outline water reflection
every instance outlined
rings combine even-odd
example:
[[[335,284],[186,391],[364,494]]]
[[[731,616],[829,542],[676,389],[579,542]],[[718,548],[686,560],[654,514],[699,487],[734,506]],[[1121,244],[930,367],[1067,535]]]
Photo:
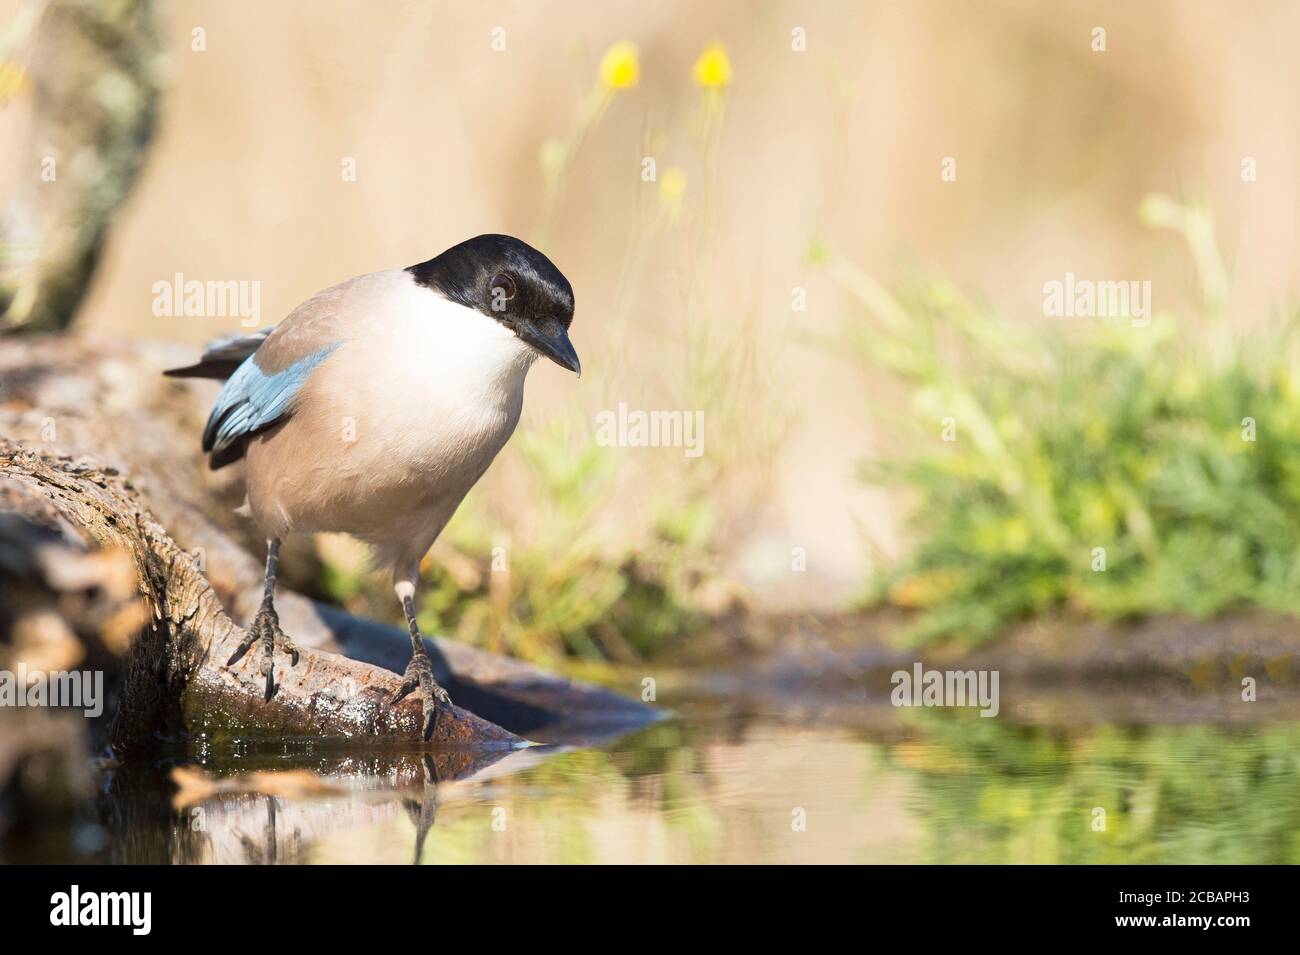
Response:
[[[329,789],[308,798],[225,790],[182,810],[173,808],[166,766],[118,768],[106,800],[118,814],[109,821],[109,861],[275,863],[660,862],[958,862],[1043,863],[1300,862],[1300,725],[1040,728],[950,713],[912,712],[888,730],[866,732],[811,728],[767,718],[700,710],[599,749],[564,751],[541,749],[483,754],[242,754],[239,759],[208,757],[200,762],[218,773],[308,766],[328,779]]]

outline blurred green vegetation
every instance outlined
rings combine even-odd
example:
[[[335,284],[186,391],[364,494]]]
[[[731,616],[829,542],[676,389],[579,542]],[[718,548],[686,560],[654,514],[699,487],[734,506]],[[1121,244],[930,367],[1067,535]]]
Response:
[[[700,501],[691,501],[686,509],[655,522],[649,540],[621,547],[611,544],[601,525],[621,506],[614,479],[617,454],[596,445],[586,428],[580,436],[563,420],[518,435],[517,448],[526,470],[535,521],[526,533],[507,539],[507,530],[472,501],[464,520],[451,529],[453,545],[484,571],[475,585],[435,564],[427,577],[420,624],[429,632],[454,634],[460,639],[533,660],[555,663],[565,653],[591,661],[608,659],[629,662],[646,657],[693,630],[701,620],[692,607],[691,590],[701,571],[695,555],[711,543],[710,512]],[[498,542],[510,539],[508,549]]]
[[[945,638],[969,645],[994,636],[1019,619],[1058,610],[1111,620],[1161,612],[1208,616],[1238,606],[1300,612],[1300,380],[1293,369],[1295,314],[1236,338],[1226,320],[1227,272],[1213,241],[1213,224],[1206,210],[1153,195],[1139,209],[1144,222],[1182,235],[1191,251],[1201,292],[1202,314],[1192,317],[1155,313],[1145,327],[1121,317],[1010,321],[969,300],[944,279],[917,277],[890,291],[826,249],[815,254],[872,316],[850,325],[845,341],[866,373],[890,377],[908,403],[889,423],[899,425],[895,443],[862,469],[865,479],[907,488],[915,503],[909,523],[916,546],[905,560],[878,573],[868,599],[917,609],[903,637],[913,643]]]
[[[925,822],[925,861],[934,863],[1083,864],[1293,864],[1300,861],[1300,806],[1293,797],[1300,774],[1300,728],[1286,724],[1232,731],[1208,726],[1123,728],[1107,726],[1069,731],[1010,726],[1002,721],[918,712],[919,740],[890,747],[889,760],[919,775],[917,812]],[[1104,810],[1104,829],[1093,829],[1097,809]]]

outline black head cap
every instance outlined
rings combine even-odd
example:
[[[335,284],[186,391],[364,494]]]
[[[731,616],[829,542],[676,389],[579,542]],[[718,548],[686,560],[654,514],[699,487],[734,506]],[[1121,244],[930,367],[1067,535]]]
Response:
[[[564,367],[579,372],[578,360],[566,333],[572,321],[575,303],[572,285],[544,254],[518,239],[506,235],[488,234],[469,239],[429,260],[408,268],[417,282],[466,307],[474,309],[500,322],[529,344]]]

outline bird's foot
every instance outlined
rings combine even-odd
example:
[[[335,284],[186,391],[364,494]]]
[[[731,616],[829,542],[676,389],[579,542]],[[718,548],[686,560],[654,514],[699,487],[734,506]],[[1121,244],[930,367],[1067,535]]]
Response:
[[[421,647],[413,656],[406,669],[402,683],[389,702],[391,707],[411,693],[418,689],[423,703],[423,737],[426,742],[431,739],[437,722],[438,706],[451,710],[452,704],[449,695],[436,681],[433,676],[431,662],[427,652]]]
[[[291,665],[296,665],[299,660],[299,653],[295,645],[281,629],[277,614],[273,607],[263,606],[246,630],[244,639],[236,649],[227,662],[227,666],[232,666],[248,652],[254,644],[261,641],[263,656],[261,671],[265,678],[265,700],[271,700],[274,690],[274,653],[277,647],[290,656]]]

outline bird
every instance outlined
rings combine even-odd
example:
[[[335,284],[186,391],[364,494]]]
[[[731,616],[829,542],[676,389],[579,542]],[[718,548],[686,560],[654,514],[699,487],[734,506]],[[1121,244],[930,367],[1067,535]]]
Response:
[[[296,666],[299,652],[279,624],[274,598],[280,542],[291,534],[343,531],[370,545],[374,566],[388,571],[410,633],[412,656],[390,705],[417,691],[423,703],[423,738],[432,739],[439,707],[451,708],[450,696],[435,680],[417,621],[415,604],[421,559],[517,427],[521,412],[526,374],[541,356],[581,376],[581,364],[569,336],[576,301],[571,283],[543,253],[511,235],[487,234],[470,238],[417,265],[360,275],[317,293],[292,310],[278,325],[213,341],[196,364],[163,372],[172,377],[225,380],[202,434],[202,447],[213,470],[244,460],[247,496],[241,512],[250,516],[267,543],[262,604],[227,665],[232,666],[260,641],[266,701],[274,695],[274,654],[278,648]]]

